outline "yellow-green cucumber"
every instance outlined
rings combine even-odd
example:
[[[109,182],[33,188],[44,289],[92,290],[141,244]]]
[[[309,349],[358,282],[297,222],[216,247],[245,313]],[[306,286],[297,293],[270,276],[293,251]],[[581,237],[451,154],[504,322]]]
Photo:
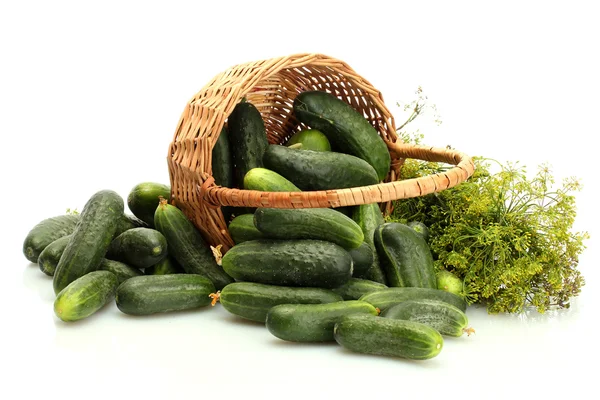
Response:
[[[57,317],[64,321],[77,321],[88,317],[98,311],[114,298],[115,292],[118,286],[118,279],[114,274],[108,271],[93,271],[73,281],[59,292],[54,302],[54,311]]]
[[[306,129],[298,132],[294,133],[286,143],[286,146],[290,147],[296,145],[300,144],[302,146],[298,147],[303,150],[324,151],[331,151],[331,146],[329,141],[325,135],[321,132],[315,129]]]
[[[229,233],[233,240],[235,244],[239,244],[246,241],[253,240],[263,239],[265,237],[264,234],[257,229],[254,223],[254,214],[249,213],[247,214],[243,214],[236,217],[231,221],[228,227]]]
[[[268,192],[298,192],[301,190],[291,182],[279,174],[266,168],[254,168],[247,172],[244,178],[243,183],[244,188],[248,190],[254,190]]]

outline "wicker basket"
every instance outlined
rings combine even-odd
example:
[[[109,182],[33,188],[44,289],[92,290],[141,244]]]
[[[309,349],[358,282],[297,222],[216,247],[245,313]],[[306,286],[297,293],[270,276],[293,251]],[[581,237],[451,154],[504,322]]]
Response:
[[[475,171],[471,158],[456,150],[402,144],[397,137],[394,119],[384,103],[381,93],[344,62],[321,54],[298,54],[289,56],[237,65],[217,75],[188,102],[177,126],[167,157],[172,191],[172,200],[193,222],[212,246],[222,244],[225,251],[233,245],[220,206],[272,207],[283,208],[332,207],[347,206],[378,202],[388,211],[391,200],[420,196],[449,188],[467,179]],[[233,189],[216,186],[211,175],[211,151],[228,116],[243,97],[256,106],[263,116],[269,143],[282,144],[296,131],[305,128],[292,115],[292,105],[296,94],[308,90],[322,90],[333,94],[364,115],[377,130],[388,146],[392,159],[392,166],[384,183],[363,187],[336,190],[297,192],[263,192]],[[446,163],[456,165],[446,172],[415,179],[398,181],[399,169],[405,157]]]

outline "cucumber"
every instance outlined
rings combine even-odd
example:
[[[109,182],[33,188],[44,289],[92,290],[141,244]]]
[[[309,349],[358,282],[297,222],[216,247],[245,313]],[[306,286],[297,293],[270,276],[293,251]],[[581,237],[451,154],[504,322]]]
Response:
[[[292,149],[279,145],[269,145],[263,157],[265,167],[280,174],[289,180],[302,190],[325,190],[357,187],[378,184],[377,172],[367,162],[351,155],[333,152],[322,152],[307,150]]]
[[[265,127],[260,113],[255,106],[247,102],[238,103],[228,118],[228,125],[229,139],[234,167],[234,180],[237,187],[243,187],[244,177],[252,168],[263,167],[263,155],[268,145]]]
[[[330,241],[348,250],[359,247],[363,242],[364,237],[361,229],[352,219],[332,209],[324,208],[285,209],[269,208],[258,208],[254,214],[254,223],[257,229],[264,234],[266,238],[291,240],[298,239],[310,239]]]
[[[88,317],[98,311],[113,299],[118,285],[117,277],[112,273],[108,271],[93,271],[76,279],[59,292],[54,302],[54,311],[57,317],[64,321],[77,321]]]
[[[159,202],[160,197],[170,200],[171,190],[170,186],[154,182],[142,182],[133,187],[127,197],[127,203],[128,207],[135,216],[146,223],[150,228],[154,227],[154,214]]]
[[[324,151],[331,151],[331,146],[329,141],[325,135],[321,132],[315,129],[307,129],[294,133],[286,143],[287,147],[294,145],[299,144],[303,145],[299,148],[303,150]]]
[[[246,190],[255,190],[267,192],[298,192],[301,190],[291,182],[279,174],[270,170],[263,168],[252,168],[245,176],[243,180],[243,185]]]
[[[408,287],[395,287],[366,294],[359,299],[369,303],[383,311],[392,306],[410,300],[436,300],[445,302],[454,306],[465,312],[467,308],[467,304],[464,299],[454,294],[441,290],[428,288]]]
[[[344,284],[331,290],[340,295],[345,300],[356,300],[360,299],[364,295],[373,292],[382,290],[387,289],[387,286],[378,282],[376,282],[364,279],[355,278],[351,278]]]
[[[374,242],[374,235],[376,228],[385,222],[382,214],[377,203],[370,203],[357,206],[354,208],[352,216],[353,220],[360,226],[364,234],[365,242],[372,246],[373,258],[373,264],[363,275],[357,274],[356,277],[363,278],[382,283],[387,284],[386,278],[381,266]]]
[[[443,347],[443,338],[436,330],[424,324],[417,322],[377,317],[366,315],[352,315],[344,318],[334,326],[334,337],[337,343],[348,350],[359,353],[397,357],[418,360],[430,359],[438,355]]]
[[[79,215],[75,215],[67,214],[45,219],[34,226],[28,233],[23,244],[23,253],[29,262],[37,263],[40,254],[49,244],[62,237],[72,234],[79,219]]]
[[[436,273],[437,288],[440,290],[444,290],[462,297],[464,297],[465,293],[463,280],[451,272],[445,270],[441,270]]]
[[[143,227],[144,228],[148,228],[149,226],[147,223],[138,218],[134,215],[130,214],[124,214],[119,221],[117,229],[115,233],[115,237],[128,230],[131,229]]]
[[[228,284],[234,281],[217,263],[211,250],[202,237],[200,233],[193,224],[180,209],[167,203],[167,200],[161,200],[160,204],[156,210],[155,215],[155,228],[164,235],[168,244],[169,253],[182,267],[187,274],[198,274],[203,275],[212,281],[217,289],[221,289]]]
[[[411,287],[438,288],[433,264],[433,257],[430,249],[422,236],[406,225],[399,223],[385,223],[377,228],[374,235],[377,252],[389,286],[396,287]]]
[[[133,315],[145,315],[175,311],[195,309],[201,307],[208,306],[211,302],[210,294],[216,291],[212,282],[203,276],[195,274],[173,274],[169,275],[155,275],[141,276],[128,279],[119,286],[116,293],[116,305],[122,313]]]
[[[350,250],[349,253],[352,257],[354,270],[353,272],[353,276],[361,276],[365,274],[372,266],[374,261],[373,250],[373,246],[364,242],[358,247]]]
[[[308,91],[299,94],[294,100],[293,111],[298,120],[313,128],[318,130],[325,134],[333,146],[339,151],[359,157],[369,163],[377,173],[379,182],[384,180],[389,172],[391,161],[390,154],[386,144],[375,128],[358,112],[348,104],[331,94],[321,91]]]
[[[316,288],[307,288],[277,286],[246,282],[236,282],[226,286],[220,293],[220,302],[227,311],[233,314],[249,320],[265,323],[266,317],[269,310],[276,305],[285,304],[319,304],[337,302],[343,300],[341,296],[328,289]]]
[[[264,235],[255,227],[254,222],[254,214],[243,214],[234,218],[229,225],[228,229],[231,236],[235,244],[239,244],[243,242],[251,240],[255,240],[264,238]]]
[[[157,230],[149,228],[136,228],[125,231],[115,238],[111,243],[107,251],[106,258],[123,262],[137,268],[147,268],[157,263],[167,256],[167,241],[163,235]]]
[[[443,335],[457,337],[461,336],[465,331],[468,325],[468,319],[465,313],[456,307],[445,302],[434,300],[409,300],[390,307],[381,314],[382,317],[409,321],[420,322],[433,328]]]
[[[212,175],[215,181],[215,184],[224,187],[234,187],[233,172],[233,163],[228,136],[228,132],[225,126],[224,126],[221,131],[217,140],[212,150]]]
[[[344,316],[355,314],[361,314],[378,315],[378,311],[369,303],[355,300],[322,304],[286,304],[278,305],[270,309],[267,315],[265,324],[270,333],[283,340],[298,342],[322,342],[334,340],[334,325]]]
[[[162,275],[173,274],[184,273],[183,269],[172,256],[168,255],[167,257],[150,267],[145,269],[144,272],[145,275]]]
[[[54,292],[58,293],[73,281],[97,269],[107,250],[115,234],[119,220],[123,216],[124,206],[124,201],[116,192],[109,190],[103,190],[94,194],[87,202],[82,211],[78,222],[56,268],[53,280]]]
[[[55,272],[57,266],[64,251],[70,239],[71,235],[67,235],[60,238],[54,241],[47,246],[40,254],[38,258],[38,264],[41,271],[45,274],[49,276],[53,276]]]
[[[331,288],[339,286],[346,282],[352,275],[352,260],[348,252],[339,246],[330,242],[314,240],[290,240],[282,241],[267,239],[247,241],[232,247],[225,255],[222,260],[223,269],[236,280],[284,286],[297,286]]]
[[[108,271],[113,273],[116,277],[119,284],[130,278],[143,275],[139,269],[133,267],[122,262],[111,260],[105,258],[100,262],[99,270]]]
[[[422,236],[425,241],[427,242],[429,238],[429,228],[423,223],[419,221],[411,221],[407,223],[408,228],[409,227]]]

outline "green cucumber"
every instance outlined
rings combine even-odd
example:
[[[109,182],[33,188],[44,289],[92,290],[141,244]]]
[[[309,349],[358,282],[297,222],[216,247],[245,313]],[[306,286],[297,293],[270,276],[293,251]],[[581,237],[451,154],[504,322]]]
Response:
[[[144,275],[162,275],[173,274],[184,273],[183,269],[172,256],[168,255],[167,257],[152,266],[148,268],[144,269]]]
[[[379,182],[384,180],[389,172],[391,161],[390,154],[386,144],[375,128],[370,123],[367,119],[348,104],[329,93],[322,91],[308,91],[299,94],[294,100],[293,111],[298,120],[313,128],[318,130],[325,134],[333,146],[339,151],[359,157],[369,163],[377,173]]]
[[[244,177],[252,168],[263,167],[263,155],[268,145],[265,127],[260,113],[253,104],[246,102],[238,103],[228,118],[228,125],[229,139],[234,167],[234,180],[237,187],[243,187]]]
[[[233,187],[234,183],[233,176],[233,164],[227,130],[224,125],[212,150],[212,175],[215,181],[215,184],[224,187]]]
[[[390,307],[381,314],[382,317],[402,320],[406,320],[423,323],[435,329],[442,335],[458,337],[464,333],[468,325],[468,319],[465,313],[458,308],[445,302],[434,300],[409,300]]]
[[[286,286],[297,286],[331,288],[339,286],[346,282],[352,275],[352,260],[349,254],[342,247],[330,242],[314,240],[287,240],[283,241],[266,239],[247,241],[232,247],[225,255],[222,260],[223,269],[236,280]]]
[[[266,238],[291,240],[298,239],[310,239],[331,241],[348,250],[359,247],[363,242],[364,237],[361,229],[352,219],[332,209],[326,208],[283,209],[273,208],[258,208],[254,214],[254,223],[257,229],[264,234]]]
[[[137,268],[147,268],[157,263],[167,256],[167,241],[162,233],[157,230],[149,228],[136,228],[125,231],[114,239],[107,251],[106,258],[123,262]]]
[[[435,300],[442,301],[455,306],[464,312],[467,308],[467,304],[464,299],[452,293],[436,289],[413,287],[395,287],[366,294],[359,299],[369,303],[381,310],[385,310],[394,305],[410,300]]]
[[[364,234],[365,242],[372,246],[373,258],[373,264],[364,274],[355,276],[367,279],[381,283],[387,284],[386,278],[381,266],[374,242],[374,235],[376,228],[385,222],[382,214],[377,203],[370,203],[357,206],[354,208],[352,216],[353,220],[360,226]]]
[[[263,168],[252,168],[245,176],[243,180],[243,185],[246,190],[255,190],[267,192],[298,192],[301,190],[291,182],[276,172]]]
[[[115,237],[126,231],[130,229],[138,228],[142,227],[143,228],[148,228],[149,226],[147,223],[138,218],[134,215],[130,214],[124,214],[120,220],[117,229],[115,233]]]
[[[407,223],[408,228],[409,227],[422,236],[425,241],[427,242],[429,237],[429,228],[423,223],[419,221],[411,221]]]
[[[105,254],[115,234],[119,220],[123,216],[124,206],[124,201],[116,192],[109,190],[103,190],[94,194],[87,202],[82,211],[78,222],[56,268],[53,280],[54,292],[58,293],[73,281],[97,269]]]
[[[160,204],[156,210],[155,215],[155,228],[164,235],[168,244],[169,253],[182,267],[187,274],[198,274],[203,275],[212,281],[216,288],[220,290],[228,284],[234,281],[217,263],[210,248],[194,225],[181,210],[174,206],[168,204],[166,200],[161,200]]]
[[[122,313],[133,315],[143,315],[193,309],[208,306],[211,302],[209,295],[216,291],[212,282],[203,276],[195,274],[172,274],[168,275],[155,275],[141,276],[128,279],[119,286],[116,293],[116,305]]]
[[[328,289],[318,288],[307,288],[278,286],[247,282],[236,282],[226,286],[220,293],[220,302],[227,311],[233,314],[249,320],[265,323],[266,317],[269,310],[276,305],[285,304],[319,304],[337,302],[343,300],[341,296]]]
[[[133,267],[122,262],[111,260],[104,258],[100,264],[99,269],[100,270],[108,271],[113,273],[116,277],[119,284],[130,278],[143,275],[139,269]]]
[[[365,274],[372,266],[374,261],[373,250],[373,246],[365,242],[364,242],[358,247],[350,250],[349,252],[353,260],[353,265],[354,269],[353,276],[361,276]]]
[[[234,218],[229,225],[228,229],[231,236],[235,244],[239,244],[243,242],[251,240],[255,240],[264,238],[264,235],[258,230],[254,224],[254,214],[243,214]]]
[[[378,311],[369,303],[355,300],[320,304],[286,304],[278,305],[270,309],[267,315],[265,324],[270,333],[283,340],[298,342],[322,342],[334,340],[334,326],[342,317],[354,314],[361,314],[378,315]]]
[[[265,167],[280,174],[293,183],[302,190],[325,190],[358,187],[377,184],[378,180],[377,174],[371,165],[359,158],[347,154],[294,149],[279,145],[269,145],[263,157]]]
[[[337,343],[348,350],[359,353],[397,357],[418,360],[430,359],[438,355],[443,347],[443,337],[434,329],[424,324],[417,322],[377,317],[365,315],[352,315],[344,318],[334,326],[334,337]]]
[[[71,235],[67,235],[60,238],[54,241],[47,246],[40,254],[38,258],[38,263],[40,270],[44,273],[49,276],[53,276],[55,272],[56,268],[65,249],[70,239]]]
[[[154,214],[159,202],[160,197],[170,200],[171,190],[170,186],[153,182],[142,182],[133,187],[127,197],[127,204],[132,213],[138,218],[146,223],[150,228],[154,227]]]
[[[336,288],[331,289],[336,293],[342,296],[343,300],[356,300],[360,299],[364,295],[373,292],[382,290],[387,289],[387,286],[378,282],[362,279],[356,278],[352,278],[344,284]]]
[[[54,311],[58,318],[64,321],[77,321],[88,317],[98,311],[113,299],[118,285],[117,277],[112,273],[108,271],[93,271],[80,277],[73,281],[59,292],[54,302]]]
[[[441,270],[436,273],[437,288],[440,290],[444,290],[462,297],[464,297],[465,293],[463,280],[451,272],[445,270]]]
[[[28,233],[23,244],[23,253],[29,262],[37,263],[40,254],[49,244],[62,237],[72,234],[79,219],[79,215],[75,215],[67,214],[45,219],[34,226]]]
[[[287,147],[294,145],[299,144],[303,145],[299,148],[303,150],[324,151],[331,151],[331,146],[329,141],[325,135],[321,132],[315,129],[307,129],[294,133],[286,143]]]

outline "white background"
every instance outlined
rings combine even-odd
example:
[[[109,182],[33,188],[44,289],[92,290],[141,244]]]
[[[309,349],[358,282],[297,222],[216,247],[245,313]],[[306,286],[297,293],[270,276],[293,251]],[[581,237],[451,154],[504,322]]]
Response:
[[[2,194],[2,304],[0,398],[168,398],[382,398],[592,398],[596,388],[598,275],[597,159],[599,71],[597,9],[592,2],[449,2],[391,1],[332,2],[303,0],[294,2],[130,2],[5,1],[0,4],[0,115]],[[398,122],[404,114],[394,103],[411,101],[419,84],[437,107],[444,123],[438,127],[425,115],[417,125],[426,135],[427,145],[449,145],[473,155],[482,155],[504,161],[520,161],[533,170],[538,163],[550,162],[557,177],[578,176],[585,186],[577,195],[579,214],[574,229],[592,234],[579,265],[588,282],[570,310],[545,314],[491,315],[472,307],[468,312],[476,335],[448,340],[438,358],[422,362],[353,355],[335,345],[289,344],[276,339],[260,326],[238,321],[219,307],[194,312],[133,319],[120,313],[113,303],[88,320],[65,325],[54,316],[52,282],[21,255],[21,244],[29,229],[43,218],[64,213],[67,207],[81,209],[89,195],[108,187],[125,197],[134,184],[144,181],[168,182],[166,151],[186,101],[218,72],[238,63],[300,52],[321,52],[344,60],[380,90]]]

